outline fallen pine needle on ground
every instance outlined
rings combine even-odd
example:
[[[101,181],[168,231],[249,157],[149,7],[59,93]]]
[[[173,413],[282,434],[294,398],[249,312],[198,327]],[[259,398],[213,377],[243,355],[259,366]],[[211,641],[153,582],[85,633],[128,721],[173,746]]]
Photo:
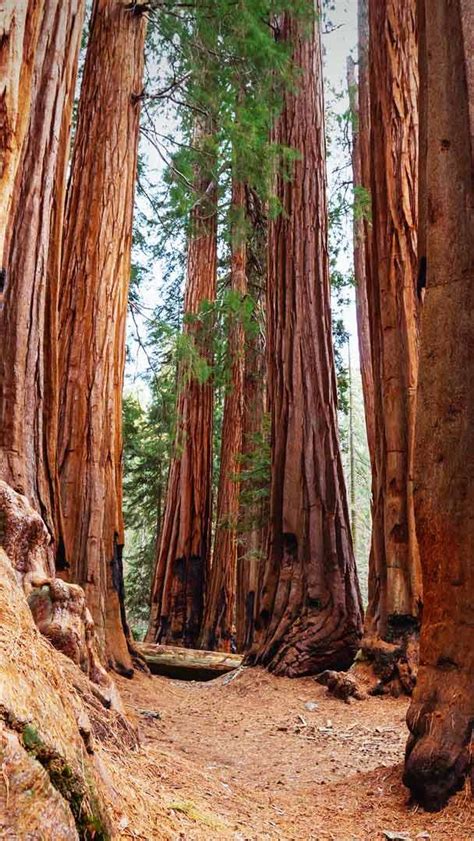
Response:
[[[112,805],[120,839],[161,839],[259,841],[282,839],[289,841],[403,841],[474,841],[474,808],[469,790],[459,793],[441,814],[429,814],[409,803],[408,794],[401,781],[403,757],[407,733],[405,722],[407,699],[372,698],[349,705],[333,698],[311,678],[296,680],[277,678],[257,669],[244,669],[205,683],[179,681],[137,674],[132,680],[117,680],[129,715],[140,730],[141,746],[138,751],[102,750],[102,760],[116,796]]]

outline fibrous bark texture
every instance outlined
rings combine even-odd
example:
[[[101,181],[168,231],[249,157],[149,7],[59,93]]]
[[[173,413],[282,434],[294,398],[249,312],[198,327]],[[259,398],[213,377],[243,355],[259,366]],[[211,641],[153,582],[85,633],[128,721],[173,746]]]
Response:
[[[301,157],[295,162],[292,181],[278,176],[277,191],[283,212],[270,224],[267,329],[270,401],[272,418],[272,463],[269,553],[258,615],[262,630],[259,643],[250,654],[250,662],[261,663],[277,673],[294,677],[319,672],[325,668],[348,668],[357,649],[361,630],[361,603],[354,560],[337,431],[336,386],[331,334],[330,297],[327,250],[324,120],[320,38],[317,17],[309,34],[307,24],[299,24],[287,13],[278,21],[279,37],[292,46],[295,65],[301,69],[298,92],[286,92],[283,110],[274,129],[274,141],[297,150]]]
[[[420,167],[420,194],[426,195],[420,222],[422,250],[419,259],[426,264],[426,292],[422,315],[420,367],[416,427],[415,471],[415,517],[423,574],[424,604],[418,680],[407,719],[411,734],[408,742],[404,780],[418,800],[428,809],[439,809],[450,795],[462,786],[472,760],[472,732],[474,717],[474,562],[474,200],[474,8],[468,0],[431,2],[420,0],[420,24],[421,156]]]
[[[213,406],[213,386],[209,378],[202,384],[191,371],[181,370],[179,376],[179,394],[177,402],[177,424],[175,450],[171,463],[154,579],[152,587],[151,612],[147,640],[196,648],[203,616],[204,593],[208,572],[210,546]],[[209,360],[210,331],[199,315],[201,303],[216,299],[217,244],[216,190],[213,174],[197,166],[195,185],[198,199],[193,209],[187,259],[187,274],[184,309],[186,320],[185,329],[200,356]],[[195,132],[195,146],[209,143],[209,127],[204,120]]]
[[[24,33],[24,64],[17,75],[19,88],[27,87],[16,117],[17,136],[11,142],[13,151],[6,163],[2,213],[8,215],[6,230],[0,234],[4,239],[3,263],[3,306],[0,310],[0,337],[3,350],[0,360],[0,477],[29,498],[34,507],[43,518],[51,535],[55,537],[58,515],[56,460],[56,332],[58,241],[54,234],[62,209],[71,111],[84,9],[83,0],[62,3],[57,0],[44,0],[38,24],[38,9],[30,2]],[[14,194],[8,195],[8,167],[16,167]],[[14,15],[17,24],[21,16],[21,4],[16,4]],[[32,76],[28,85],[29,63],[33,62]],[[21,140],[21,152],[17,147]]]
[[[92,681],[101,686],[111,701],[116,694],[114,685],[101,664],[97,652],[92,618],[86,604],[84,592],[79,586],[67,583],[56,578],[49,548],[50,536],[43,521],[25,497],[15,492],[4,482],[0,480],[0,543],[8,557],[26,596],[35,621],[42,634],[49,639],[53,646],[71,659]]]
[[[268,498],[266,493],[268,481],[266,460],[268,443],[267,416],[267,380],[264,333],[266,280],[267,222],[261,200],[255,192],[246,186],[246,212],[248,231],[246,246],[246,269],[248,292],[253,302],[253,328],[245,338],[243,397],[243,419],[239,527],[237,568],[236,629],[237,648],[238,652],[249,650],[254,640],[255,625],[258,613],[258,597],[261,585],[267,546],[268,524]]]
[[[0,734],[0,757],[3,779],[0,788],[0,836],[9,838],[47,837],[65,839],[86,838],[100,832],[104,838],[109,837],[110,827],[106,804],[106,792],[93,756],[92,723],[81,700],[76,693],[59,654],[43,639],[35,626],[23,592],[7,556],[0,546]],[[103,719],[107,719],[107,712],[102,706]]]
[[[3,254],[4,239],[17,168],[30,115],[32,83],[35,53],[43,10],[44,0],[31,0],[20,3],[15,0],[4,0],[0,9],[0,254]],[[0,285],[0,296],[3,291]]]
[[[94,0],[80,100],[65,218],[62,269],[62,290],[59,313],[59,375],[60,381],[59,460],[65,576],[84,587],[95,624],[101,655],[112,668],[131,674],[131,662],[125,635],[123,604],[122,548],[124,540],[122,512],[122,455],[121,414],[125,353],[125,327],[130,269],[132,228],[139,121],[139,96],[142,90],[143,60],[146,22],[138,6],[135,10],[116,0]]]
[[[421,604],[421,577],[415,532],[413,506],[413,451],[418,351],[417,246],[418,88],[416,0],[370,0],[370,160],[372,211],[371,261],[367,275],[367,292],[375,401],[375,420],[373,496],[373,527],[368,609],[364,647],[369,651],[377,637],[396,644],[417,631]],[[361,148],[362,160],[369,152]],[[362,60],[362,80],[366,62]],[[365,109],[360,122],[367,118]]]
[[[202,649],[230,651],[233,637],[236,584],[237,546],[237,528],[239,512],[239,489],[240,458],[242,446],[244,351],[245,337],[241,314],[238,307],[233,306],[230,318],[228,340],[228,358],[231,369],[229,386],[224,400],[216,522],[212,564],[209,576],[200,642]],[[245,225],[245,185],[241,182],[234,182],[232,193],[232,204],[236,219],[233,235],[231,270],[231,290],[237,296],[235,301],[242,301],[247,291]]]

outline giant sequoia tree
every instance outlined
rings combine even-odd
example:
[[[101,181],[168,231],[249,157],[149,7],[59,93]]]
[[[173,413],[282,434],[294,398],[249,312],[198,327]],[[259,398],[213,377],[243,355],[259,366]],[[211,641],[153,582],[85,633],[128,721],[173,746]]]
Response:
[[[236,597],[236,634],[238,651],[246,651],[252,646],[258,612],[258,599],[265,559],[268,528],[268,485],[267,384],[265,353],[264,318],[266,283],[266,264],[267,224],[263,204],[256,191],[246,186],[245,211],[249,226],[246,247],[246,273],[248,292],[253,302],[253,329],[247,333],[244,356],[242,443],[240,481]]]
[[[370,154],[370,182],[372,202],[371,258],[367,273],[367,290],[375,401],[375,418],[373,496],[373,529],[366,638],[369,649],[371,638],[393,639],[417,629],[420,608],[421,586],[413,513],[413,451],[418,344],[416,279],[417,275],[417,223],[418,87],[416,19],[416,0],[370,0],[370,150],[361,146],[362,161]],[[363,120],[366,112],[365,63],[361,65]],[[362,126],[362,139],[367,128]]]
[[[416,429],[415,474],[415,518],[423,573],[424,605],[418,680],[407,720],[411,733],[407,748],[405,782],[427,808],[440,808],[450,794],[461,786],[472,762],[472,732],[474,717],[474,562],[474,400],[474,109],[474,9],[469,0],[431,2],[420,0],[421,159],[420,164],[420,261],[426,268],[426,294],[422,314],[420,367]]]
[[[237,526],[239,511],[239,488],[238,475],[240,471],[239,459],[242,449],[244,351],[245,335],[237,306],[229,326],[228,343],[228,356],[230,368],[230,380],[224,402],[215,536],[212,561],[207,590],[207,596],[200,639],[201,648],[230,651],[235,605],[237,554]],[[232,205],[235,216],[232,243],[231,272],[231,290],[235,296],[234,301],[238,304],[247,292],[246,270],[245,185],[235,178],[232,189]]]
[[[183,365],[179,378],[175,450],[171,463],[152,591],[150,621],[147,638],[152,641],[183,644],[188,647],[196,647],[202,620],[205,584],[208,573],[211,530],[212,433],[213,425],[213,386],[210,379],[201,382],[194,371]],[[217,184],[212,165],[215,156],[209,152],[213,147],[212,126],[208,119],[199,119],[193,143],[200,152],[195,168],[195,187],[197,198],[191,214],[187,261],[186,289],[184,306],[186,331],[199,357],[210,361],[210,339],[208,327],[200,317],[202,303],[215,300],[217,272],[217,215],[216,210]]]
[[[283,211],[270,223],[269,240],[267,336],[272,433],[271,496],[269,553],[260,601],[258,641],[249,658],[280,674],[299,676],[327,668],[349,667],[358,646],[361,628],[361,604],[353,553],[337,431],[336,387],[331,332],[329,275],[328,271],[323,96],[320,36],[317,15],[309,21],[298,21],[287,12],[277,22],[278,37],[291,46],[296,67],[300,69],[297,92],[285,92],[283,110],[274,127],[274,141],[297,152],[291,181],[280,174],[275,188]]]
[[[7,134],[8,154],[3,153],[2,188],[2,221],[7,225],[0,235],[4,244],[2,270],[3,307],[0,311],[0,332],[2,347],[0,362],[0,478],[26,495],[45,522],[52,537],[56,536],[58,505],[56,462],[57,334],[58,267],[61,246],[58,229],[62,219],[72,103],[84,9],[82,0],[63,3],[58,0],[45,0],[45,3],[29,3],[27,21],[23,20],[21,7],[15,10],[12,37],[16,33],[16,44],[3,39],[2,49],[22,63],[7,62],[10,83],[2,100],[6,108],[3,126]]]
[[[62,535],[65,555],[58,560],[68,577],[84,587],[96,627],[102,654],[110,665],[129,672],[131,665],[121,619],[121,555],[123,540],[121,469],[122,465],[121,414],[125,345],[125,325],[129,281],[133,207],[139,121],[139,99],[142,89],[145,20],[138,3],[128,7],[118,0],[94,0],[81,93],[64,228],[59,344],[60,378],[59,466],[63,519]]]

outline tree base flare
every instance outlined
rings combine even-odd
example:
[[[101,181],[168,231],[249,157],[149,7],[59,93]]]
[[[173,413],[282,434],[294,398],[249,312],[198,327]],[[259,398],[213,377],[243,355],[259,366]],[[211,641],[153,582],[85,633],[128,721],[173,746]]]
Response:
[[[419,657],[419,637],[418,630],[414,630],[412,624],[411,629],[397,635],[392,634],[390,643],[377,636],[366,635],[361,642],[361,648],[349,672],[326,670],[316,677],[317,681],[327,687],[328,694],[345,701],[366,699],[367,695],[376,696],[390,695],[395,698],[404,695],[411,696],[416,685]]]
[[[371,695],[391,695],[398,698],[402,694],[411,696],[416,684],[419,660],[419,633],[418,626],[414,627],[412,623],[408,628],[399,632],[393,630],[388,641],[378,636],[365,635],[361,644],[361,659],[370,666],[374,676],[374,685],[370,690]],[[357,673],[358,663],[353,670]]]
[[[445,805],[449,798],[463,787],[468,776],[473,767],[471,751],[474,717],[474,700],[472,688],[472,674],[453,669],[447,671],[424,665],[420,670],[419,681],[407,717],[407,723],[411,734],[407,743],[405,768],[403,780],[417,801],[428,811],[438,811]]]
[[[26,596],[35,622],[40,631],[56,649],[70,658],[95,683],[101,686],[111,703],[117,694],[112,681],[101,663],[96,649],[93,620],[87,606],[83,589],[77,585],[71,584],[55,577],[55,573],[49,534],[43,521],[24,496],[17,493],[4,482],[0,480],[0,545],[4,550],[15,571],[17,580]]]

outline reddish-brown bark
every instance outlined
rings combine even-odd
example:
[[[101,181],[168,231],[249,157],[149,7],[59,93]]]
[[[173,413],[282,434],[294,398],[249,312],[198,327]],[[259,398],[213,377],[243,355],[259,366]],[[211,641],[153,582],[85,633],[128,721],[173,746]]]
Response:
[[[418,79],[415,0],[370,0],[370,150],[367,149],[367,111],[361,113],[362,134],[361,159],[369,158],[372,211],[371,259],[367,275],[367,291],[375,400],[374,474],[373,483],[373,528],[368,610],[365,642],[370,649],[370,639],[393,640],[417,630],[421,601],[421,580],[413,514],[413,444],[418,351],[417,298],[416,290],[417,258]],[[362,108],[366,100],[364,77],[365,58],[362,63]]]
[[[270,402],[272,419],[272,470],[269,552],[259,607],[260,637],[248,661],[261,664],[281,675],[300,676],[331,668],[348,668],[357,650],[361,631],[361,604],[353,553],[337,429],[336,386],[331,331],[329,274],[328,269],[324,121],[319,14],[311,28],[284,13],[278,23],[279,37],[292,46],[294,62],[301,69],[298,91],[285,93],[283,110],[274,128],[274,141],[299,151],[300,158],[295,162],[292,181],[279,176],[276,187],[283,211],[269,226],[267,330]]]
[[[472,762],[472,733],[474,717],[474,566],[473,561],[474,539],[474,187],[474,8],[469,0],[431,2],[420,0],[420,90],[421,94],[420,195],[420,266],[426,270],[426,293],[422,312],[420,365],[417,408],[415,462],[415,518],[423,573],[424,605],[418,680],[407,719],[411,734],[408,742],[404,781],[427,809],[439,809],[450,795],[462,785]]]
[[[213,554],[206,595],[204,615],[200,637],[200,647],[209,650],[231,650],[234,621],[236,582],[237,550],[237,529],[239,510],[239,486],[240,458],[242,447],[244,353],[245,334],[239,313],[230,325],[228,339],[228,357],[231,368],[230,384],[224,400],[220,461],[220,470]],[[231,267],[231,289],[242,300],[247,291],[246,264],[246,238],[243,229],[245,210],[245,185],[235,180],[232,191],[232,204],[236,217],[233,235]]]
[[[3,260],[4,282],[4,304],[0,312],[0,333],[3,351],[0,361],[0,477],[15,489],[27,495],[35,509],[43,517],[51,536],[55,538],[58,518],[55,403],[57,390],[56,371],[57,334],[56,323],[60,245],[56,227],[62,215],[71,113],[84,8],[83,0],[65,4],[54,0],[44,0],[38,30],[34,38],[31,31],[39,8],[31,8],[24,34],[25,65],[17,76],[22,86],[33,68],[28,91],[18,110],[16,122],[18,134],[12,144],[13,155],[7,163],[7,172],[16,168],[14,193],[9,196],[8,177],[2,184],[2,212],[8,214]],[[21,154],[17,148],[21,141]]]
[[[35,52],[38,40],[44,5],[44,0],[26,0],[20,4],[15,0],[4,0],[0,9],[0,203],[0,254],[2,254],[15,177],[30,116],[32,86]]]
[[[248,651],[253,642],[258,609],[258,600],[266,551],[268,528],[268,500],[265,494],[266,486],[265,454],[266,450],[267,382],[264,334],[263,330],[266,281],[267,222],[261,200],[252,189],[246,186],[246,214],[248,225],[248,236],[246,246],[246,270],[248,290],[254,304],[253,329],[245,338],[243,391],[242,467],[240,494],[240,502],[237,571],[236,614],[236,642],[238,651]]]
[[[171,462],[160,538],[157,548],[157,561],[152,589],[150,621],[146,641],[181,645],[196,649],[202,621],[204,593],[208,573],[212,501],[212,464],[213,386],[209,379],[203,383],[193,376],[186,378],[186,372],[180,371],[180,390],[177,403],[177,425],[175,451]],[[184,310],[186,316],[197,316],[203,301],[214,301],[216,292],[217,252],[216,187],[213,173],[198,166],[195,185],[199,197],[193,209],[187,259],[187,275]],[[209,332],[207,326],[193,318],[185,324],[185,331],[193,338],[198,354],[209,359]],[[208,125],[197,126],[195,141],[196,146],[208,143],[210,135]]]
[[[64,228],[59,342],[60,386],[59,465],[63,513],[64,575],[84,587],[96,628],[101,655],[110,666],[129,673],[131,665],[121,614],[121,552],[123,543],[121,403],[124,370],[125,336],[139,120],[138,97],[142,90],[143,59],[146,22],[138,7],[133,11],[117,0],[95,0],[83,77]]]

